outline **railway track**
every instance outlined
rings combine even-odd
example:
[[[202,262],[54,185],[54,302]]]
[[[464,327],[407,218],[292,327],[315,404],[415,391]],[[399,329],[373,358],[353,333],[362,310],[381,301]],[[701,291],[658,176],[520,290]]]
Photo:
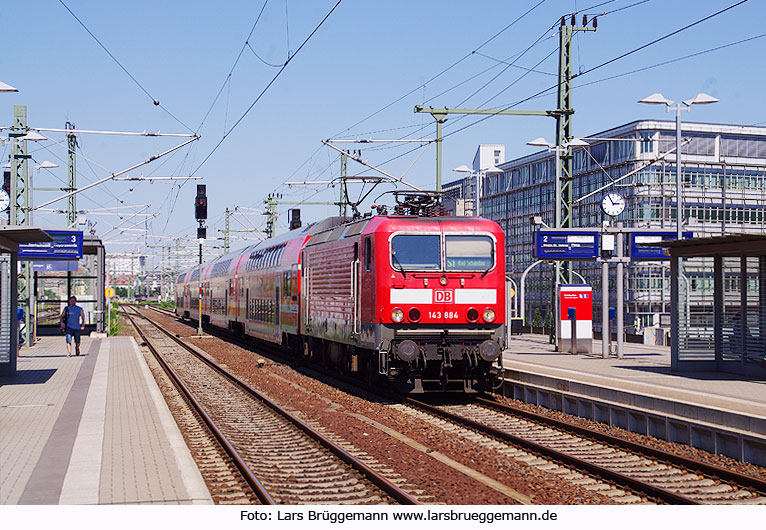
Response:
[[[433,415],[483,435],[476,443],[487,443],[487,437],[505,442],[497,450],[507,450],[508,444],[522,448],[525,452],[507,451],[510,458],[519,458],[538,468],[607,496],[614,502],[630,504],[651,500],[671,504],[766,504],[766,481],[675,454],[662,451],[601,432],[508,406],[479,397],[470,404],[451,405],[434,407],[421,401],[408,399],[403,405],[398,405],[403,411],[411,413],[413,407],[426,412],[418,418],[434,423]],[[437,422],[440,428],[450,428],[443,422]],[[471,434],[455,433],[470,439]],[[343,378],[345,384],[352,383]]]
[[[206,358],[146,317],[132,309],[133,315],[126,313],[139,334],[158,358],[178,386],[182,388],[233,460],[261,502],[269,504],[418,504],[417,500],[362,462]]]
[[[738,473],[591,430],[503,405],[487,399],[479,398],[470,403],[434,406],[415,399],[407,398],[406,403],[420,410],[524,449],[542,457],[584,471],[593,477],[599,477],[623,490],[608,493],[615,502],[634,503],[636,498],[630,492],[671,504],[766,504],[766,481]],[[544,467],[550,465],[543,461],[536,464]]]

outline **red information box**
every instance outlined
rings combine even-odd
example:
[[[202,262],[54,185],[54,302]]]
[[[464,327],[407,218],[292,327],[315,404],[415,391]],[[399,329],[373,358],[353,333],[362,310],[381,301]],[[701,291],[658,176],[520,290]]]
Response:
[[[576,310],[576,317],[577,321],[586,320],[592,321],[593,312],[592,309],[592,290],[591,286],[572,285],[562,285],[560,291],[560,303],[561,313],[560,318],[563,320],[572,320],[571,315],[571,309]]]
[[[592,349],[592,327],[593,309],[592,290],[591,286],[583,284],[575,284],[571,285],[559,285],[558,296],[559,309],[556,321],[558,342],[558,352],[569,352],[573,349],[572,340],[574,335],[576,343],[575,351],[579,353],[590,353]]]

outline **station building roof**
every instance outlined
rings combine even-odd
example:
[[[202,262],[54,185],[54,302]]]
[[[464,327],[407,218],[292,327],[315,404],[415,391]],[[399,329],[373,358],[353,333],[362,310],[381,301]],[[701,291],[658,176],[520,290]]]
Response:
[[[671,257],[704,256],[755,256],[766,255],[766,234],[744,234],[736,234],[667,241],[648,244],[650,246],[662,246],[670,249]]]

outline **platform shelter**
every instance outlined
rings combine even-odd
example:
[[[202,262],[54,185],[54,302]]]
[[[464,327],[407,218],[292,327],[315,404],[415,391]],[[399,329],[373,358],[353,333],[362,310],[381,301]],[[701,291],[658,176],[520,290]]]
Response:
[[[52,241],[51,237],[41,229],[33,227],[5,226],[0,226],[0,375],[15,375],[19,342],[19,330],[17,314],[18,302],[18,243],[44,242]]]
[[[99,238],[87,234],[83,236],[82,258],[69,262],[41,262],[42,267],[35,266],[36,331],[40,335],[58,334],[59,328],[59,317],[70,296],[77,296],[77,302],[85,311],[85,333],[105,331],[105,252],[103,243]]]
[[[671,368],[675,371],[720,371],[755,377],[766,377],[766,234],[739,234],[666,242],[661,245],[669,248],[671,259],[671,301],[674,308],[671,324],[674,330],[671,348]]]

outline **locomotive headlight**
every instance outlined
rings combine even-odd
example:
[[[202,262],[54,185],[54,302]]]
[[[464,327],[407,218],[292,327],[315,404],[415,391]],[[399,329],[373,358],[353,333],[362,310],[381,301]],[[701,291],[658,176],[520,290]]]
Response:
[[[496,317],[495,312],[490,308],[488,308],[484,310],[483,314],[483,318],[486,322],[490,322],[490,323],[494,321]]]
[[[416,359],[418,352],[418,346],[414,341],[410,340],[404,340],[397,346],[396,353],[401,360],[405,362],[411,362]]]
[[[391,317],[394,322],[398,323],[402,322],[404,318],[404,314],[403,310],[399,308],[396,308],[392,310]]]
[[[500,355],[501,351],[500,347],[498,343],[492,340],[486,340],[480,344],[479,349],[479,353],[482,359],[488,362],[492,362],[496,360]]]

